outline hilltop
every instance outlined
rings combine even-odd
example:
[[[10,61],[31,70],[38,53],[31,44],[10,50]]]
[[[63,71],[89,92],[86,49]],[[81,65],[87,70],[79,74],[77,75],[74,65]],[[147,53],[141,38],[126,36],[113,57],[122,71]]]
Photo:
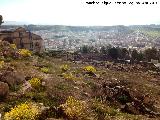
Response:
[[[5,120],[23,119],[42,120],[54,120],[56,119],[69,120],[142,120],[151,119],[156,120],[160,119],[160,76],[159,78],[160,71],[147,64],[136,64],[118,63],[111,61],[105,61],[93,63],[89,62],[77,61],[78,62],[64,60],[63,57],[56,58],[56,56],[51,57],[51,56],[45,53],[41,54],[35,54],[28,50],[24,49],[17,49],[15,45],[2,41],[0,43],[0,51],[1,55],[0,66],[0,113]]]

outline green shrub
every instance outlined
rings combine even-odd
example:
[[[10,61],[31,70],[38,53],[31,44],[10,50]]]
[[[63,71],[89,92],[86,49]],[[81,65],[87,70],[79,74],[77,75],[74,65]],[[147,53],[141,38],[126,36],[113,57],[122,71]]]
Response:
[[[119,111],[118,110],[113,108],[113,107],[108,106],[101,102],[102,101],[95,100],[92,104],[92,108],[94,111],[95,112],[96,112],[98,118],[101,119],[99,118],[103,119],[101,118],[105,119],[107,117],[117,116],[119,113],[118,114]]]

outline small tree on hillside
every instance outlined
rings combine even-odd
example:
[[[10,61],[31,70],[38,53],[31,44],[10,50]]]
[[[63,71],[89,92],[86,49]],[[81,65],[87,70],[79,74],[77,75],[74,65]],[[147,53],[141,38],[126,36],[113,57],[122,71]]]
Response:
[[[113,59],[117,59],[119,56],[119,52],[117,48],[113,47],[113,48],[108,49],[108,56],[112,58]]]
[[[117,56],[121,59],[128,59],[129,57],[129,51],[125,48],[119,48],[118,46],[117,50],[118,48],[118,52],[119,56]]]
[[[83,46],[82,46],[80,50],[82,54],[83,53],[89,53],[89,46],[85,45]]]
[[[144,51],[146,60],[149,61],[151,61],[151,59],[158,59],[158,55],[157,57],[158,52],[156,48],[150,48],[152,49],[149,48]]]
[[[2,23],[4,23],[2,15],[0,15],[0,27]]]
[[[106,54],[107,52],[106,48],[103,46],[102,46],[100,50],[101,55],[102,54]]]
[[[131,58],[134,62],[135,60],[138,61],[142,61],[144,58],[144,54],[141,52],[139,52],[135,49],[134,49],[131,54]]]
[[[131,54],[132,61],[133,60],[137,60],[138,58],[138,54],[139,54],[137,50],[135,49],[134,49]]]

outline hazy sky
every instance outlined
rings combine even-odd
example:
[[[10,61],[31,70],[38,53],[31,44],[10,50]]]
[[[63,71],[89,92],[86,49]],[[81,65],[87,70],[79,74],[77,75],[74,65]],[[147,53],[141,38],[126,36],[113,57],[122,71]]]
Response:
[[[160,0],[157,0],[159,4],[145,5],[120,5],[114,4],[106,5],[102,4],[102,0],[96,0],[94,1],[100,2],[97,6],[97,4],[91,5],[85,3],[88,1],[93,1],[93,0],[0,0],[0,14],[3,15],[4,21],[22,21],[34,24],[43,24],[64,25],[88,25],[86,26],[95,25],[124,25],[145,24],[160,24]],[[106,2],[109,1],[127,1],[125,2],[133,1],[133,2],[137,1],[142,2],[143,0],[110,0],[106,0]],[[152,2],[156,0],[145,0],[144,1]]]

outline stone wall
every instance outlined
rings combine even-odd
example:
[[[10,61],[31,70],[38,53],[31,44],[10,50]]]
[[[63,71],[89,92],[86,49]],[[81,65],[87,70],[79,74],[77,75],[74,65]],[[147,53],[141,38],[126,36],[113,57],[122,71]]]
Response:
[[[40,36],[25,30],[24,28],[20,27],[14,30],[6,31],[0,31],[0,39],[3,40],[8,41],[8,42],[16,44],[17,48],[23,48],[27,49],[32,50],[35,52],[42,52],[44,49],[43,43],[43,39]]]

